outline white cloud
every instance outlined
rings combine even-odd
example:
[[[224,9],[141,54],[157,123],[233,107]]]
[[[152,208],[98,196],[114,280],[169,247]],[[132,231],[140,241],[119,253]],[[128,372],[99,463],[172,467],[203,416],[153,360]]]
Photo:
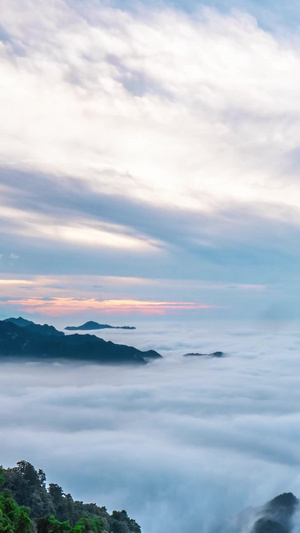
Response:
[[[81,13],[74,2],[15,2],[4,0],[2,4],[2,24],[11,39],[1,45],[2,108],[0,160],[3,164],[57,174],[61,179],[70,174],[85,181],[88,188],[145,198],[149,201],[214,210],[221,201],[263,202],[298,206],[299,185],[293,177],[294,169],[288,171],[289,154],[298,147],[299,129],[300,50],[293,43],[281,42],[258,27],[254,18],[239,11],[226,16],[204,8],[194,18],[165,8],[153,12],[142,10],[134,15],[104,6],[87,3]]]
[[[111,508],[124,508],[142,524],[144,533],[156,533],[163,522],[166,530],[177,532],[199,528],[206,533],[215,533],[216,529],[226,531],[224,522],[249,505],[261,505],[279,493],[290,490],[300,496],[299,460],[299,360],[297,356],[299,344],[298,328],[291,327],[280,334],[234,324],[165,324],[161,322],[151,326],[146,323],[130,334],[134,344],[141,348],[156,348],[166,357],[144,368],[123,368],[88,365],[50,365],[1,363],[0,383],[1,461],[6,467],[23,458],[48,471],[49,481],[59,483],[76,498],[93,501]],[[194,350],[209,352],[220,348],[229,355],[223,359],[189,359],[182,357],[183,353]],[[100,332],[106,337],[129,343],[129,333],[120,332]]]

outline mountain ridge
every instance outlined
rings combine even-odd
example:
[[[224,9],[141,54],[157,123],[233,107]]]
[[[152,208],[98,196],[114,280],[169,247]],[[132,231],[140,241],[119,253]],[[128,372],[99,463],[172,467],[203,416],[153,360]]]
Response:
[[[94,335],[86,334],[75,334],[67,335],[46,324],[42,325],[31,323],[25,326],[21,319],[22,326],[16,325],[15,321],[20,319],[9,319],[0,322],[0,357],[23,357],[37,358],[38,360],[57,359],[62,359],[84,361],[89,361],[108,364],[147,364],[149,360],[163,357],[155,350],[142,351],[134,347],[120,344],[116,344],[110,341],[106,341]]]

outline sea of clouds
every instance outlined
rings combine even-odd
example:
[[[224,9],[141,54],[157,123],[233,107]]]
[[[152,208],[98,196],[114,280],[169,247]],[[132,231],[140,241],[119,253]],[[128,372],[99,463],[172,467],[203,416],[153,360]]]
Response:
[[[165,357],[142,367],[111,367],[92,364],[15,362],[0,362],[0,461],[6,468],[23,459],[46,471],[49,481],[58,483],[75,498],[107,506],[108,510],[124,508],[142,527],[143,533],[186,533],[194,531],[205,533],[231,531],[248,532],[254,518],[251,509],[261,505],[279,493],[291,491],[300,497],[300,330],[297,324],[272,327],[268,324],[255,325],[220,323],[214,324],[158,322],[139,323],[136,331],[114,330],[101,331],[99,335],[108,340],[133,345],[141,349],[154,348]],[[222,349],[227,355],[223,358],[186,358],[182,355],[191,351],[208,353]]]

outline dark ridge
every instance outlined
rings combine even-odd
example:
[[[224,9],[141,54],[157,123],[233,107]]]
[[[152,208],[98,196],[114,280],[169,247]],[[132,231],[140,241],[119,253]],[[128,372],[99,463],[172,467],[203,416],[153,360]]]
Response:
[[[43,325],[37,324],[31,321],[26,320],[21,317],[17,318],[9,318],[4,320],[3,322],[8,322],[25,329],[33,333],[37,333],[41,335],[48,336],[52,336],[63,337],[64,333],[59,331],[55,328],[46,324]]]
[[[11,322],[20,327],[25,327],[31,325],[35,325],[33,321],[30,321],[21,317],[15,318],[11,317],[4,320],[4,322]]]
[[[283,493],[271,500],[265,505],[265,508],[272,510],[277,510],[279,509],[284,510],[289,513],[293,512],[295,507],[298,503],[298,499],[295,497],[293,493],[289,492],[287,493]]]
[[[109,364],[146,364],[149,359],[162,358],[155,350],[142,351],[130,346],[115,344],[109,341],[108,342],[94,335],[82,334],[65,335],[64,333],[58,331],[52,326],[45,325],[43,326],[34,324],[25,327],[21,327],[10,321],[0,321],[0,357],[7,357],[36,358],[37,360],[58,359],[64,359],[84,361],[90,361]]]
[[[259,518],[255,523],[251,533],[291,533],[291,526],[292,518],[299,501],[290,491],[279,495],[265,504],[258,514]]]
[[[261,518],[256,522],[252,531],[252,533],[288,533],[288,530],[285,528],[279,523],[269,519]]]

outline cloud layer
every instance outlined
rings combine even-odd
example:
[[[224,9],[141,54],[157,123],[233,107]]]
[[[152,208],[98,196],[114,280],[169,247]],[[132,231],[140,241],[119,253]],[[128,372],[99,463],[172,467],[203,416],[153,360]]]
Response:
[[[272,330],[242,327],[237,324],[217,327],[213,324],[165,324],[161,321],[154,325],[145,324],[132,332],[125,331],[101,332],[105,338],[134,345],[142,349],[154,348],[164,355],[164,359],[142,368],[112,368],[90,365],[50,365],[1,363],[1,400],[0,404],[1,438],[0,448],[2,464],[10,466],[23,457],[49,472],[49,482],[57,482],[79,499],[96,501],[111,508],[124,508],[141,523],[144,533],[155,533],[163,522],[166,530],[177,532],[201,527],[202,532],[234,531],[231,521],[243,508],[260,505],[280,492],[292,490],[298,496],[300,492],[299,415],[299,335],[297,329],[289,328],[276,335]],[[183,354],[190,351],[211,352],[218,349],[224,350],[228,355],[223,359],[183,358]]]

